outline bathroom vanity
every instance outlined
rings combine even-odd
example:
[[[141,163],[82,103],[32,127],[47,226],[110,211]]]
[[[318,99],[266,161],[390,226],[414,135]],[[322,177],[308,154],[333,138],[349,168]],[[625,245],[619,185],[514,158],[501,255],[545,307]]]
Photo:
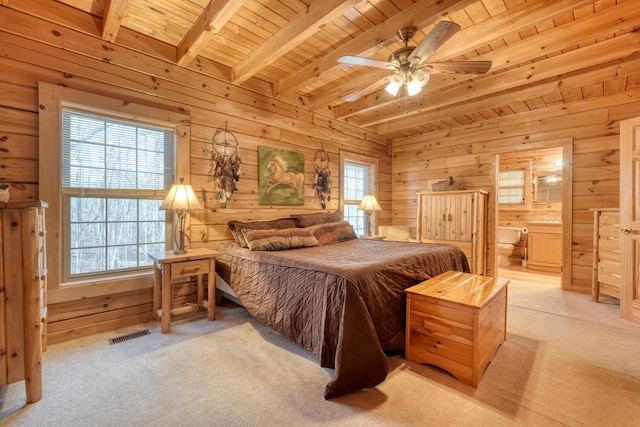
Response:
[[[539,270],[560,273],[562,270],[562,259],[563,253],[562,240],[562,223],[559,221],[542,221],[528,221],[528,227],[529,231],[528,238],[528,268],[534,270]]]

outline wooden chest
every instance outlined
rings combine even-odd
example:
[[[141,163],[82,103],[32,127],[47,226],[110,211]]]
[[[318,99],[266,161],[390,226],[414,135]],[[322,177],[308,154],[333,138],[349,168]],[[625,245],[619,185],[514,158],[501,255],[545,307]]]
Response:
[[[507,280],[465,273],[450,271],[406,289],[407,297],[406,345],[405,356],[407,360],[417,363],[425,363],[437,366],[449,372],[461,381],[476,388],[486,368],[498,348],[506,338]]]

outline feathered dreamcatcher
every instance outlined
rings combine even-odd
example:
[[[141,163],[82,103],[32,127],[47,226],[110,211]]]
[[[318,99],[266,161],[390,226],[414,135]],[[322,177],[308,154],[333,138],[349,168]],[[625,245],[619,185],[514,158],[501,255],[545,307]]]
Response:
[[[213,143],[213,148],[211,152],[208,182],[215,181],[217,192],[216,197],[220,204],[220,208],[225,208],[228,201],[237,189],[236,183],[239,181],[240,177],[241,160],[238,153],[238,141],[234,134],[227,130],[227,125],[225,122],[225,129],[217,129],[214,134],[212,139]]]
[[[328,153],[323,149],[316,153],[314,162],[316,171],[313,184],[311,189],[315,189],[316,193],[319,197],[322,208],[325,209],[327,201],[331,200],[330,192],[331,182],[330,161]]]

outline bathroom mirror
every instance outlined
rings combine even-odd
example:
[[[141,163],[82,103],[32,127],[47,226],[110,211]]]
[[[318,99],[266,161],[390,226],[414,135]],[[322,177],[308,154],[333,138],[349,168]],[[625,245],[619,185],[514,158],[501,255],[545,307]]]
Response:
[[[562,179],[561,170],[547,174],[534,176],[536,185],[535,186],[535,202],[562,201]]]

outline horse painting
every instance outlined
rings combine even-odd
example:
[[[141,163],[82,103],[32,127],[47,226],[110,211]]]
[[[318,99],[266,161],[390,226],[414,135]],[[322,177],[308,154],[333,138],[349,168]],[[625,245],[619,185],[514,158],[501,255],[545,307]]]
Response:
[[[267,166],[271,174],[271,175],[268,179],[268,187],[265,193],[269,194],[277,185],[286,185],[292,187],[296,192],[299,199],[303,198],[304,173],[296,173],[287,171],[287,166],[283,159],[279,156],[275,156],[269,160]]]

